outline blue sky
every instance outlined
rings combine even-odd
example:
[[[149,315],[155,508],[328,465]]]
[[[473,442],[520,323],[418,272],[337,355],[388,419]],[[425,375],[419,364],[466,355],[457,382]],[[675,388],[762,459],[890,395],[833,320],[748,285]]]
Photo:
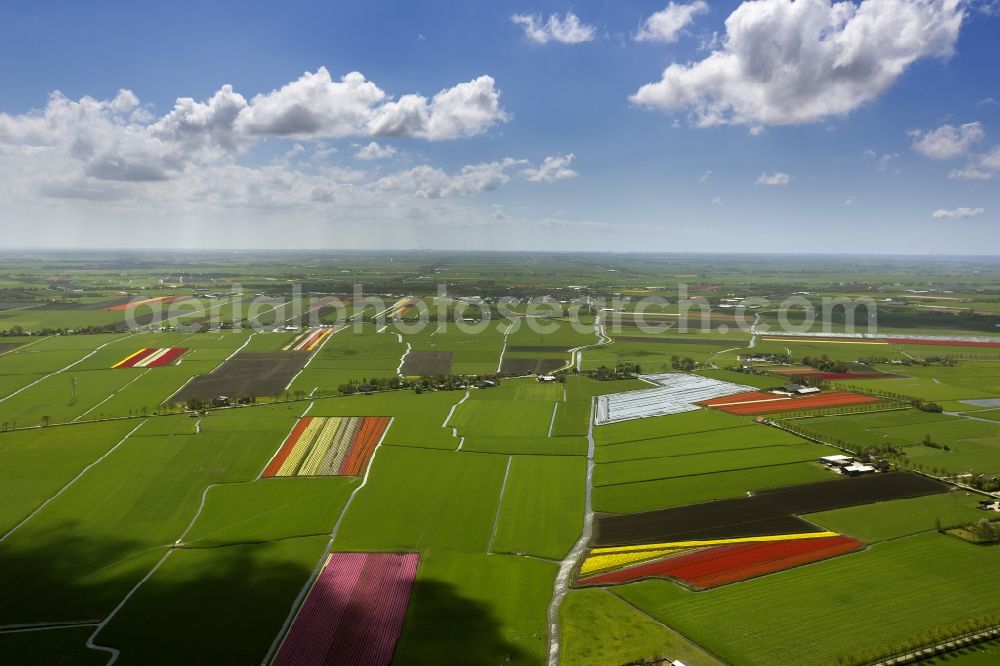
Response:
[[[0,155],[0,213],[8,246],[271,247],[613,250],[617,251],[834,251],[996,254],[1000,213],[1000,10],[994,5],[943,0],[870,0],[833,6],[820,0],[733,2],[623,0],[591,3],[393,2],[284,3],[258,7],[243,3],[175,3],[167,8],[119,3],[6,3],[0,25]],[[346,92],[340,78],[359,71],[364,81]],[[194,100],[172,115],[178,98]]]

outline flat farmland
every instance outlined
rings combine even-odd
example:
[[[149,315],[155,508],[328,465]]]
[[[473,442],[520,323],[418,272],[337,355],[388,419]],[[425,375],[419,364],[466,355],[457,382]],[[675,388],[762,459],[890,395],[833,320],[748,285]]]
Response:
[[[580,535],[583,522],[584,485],[586,462],[583,458],[565,459],[542,456],[513,456],[501,504],[492,546],[493,552],[527,554],[556,559],[564,557]],[[538,511],[539,506],[546,507],[545,511]]]
[[[302,390],[307,393],[318,387],[335,392],[340,385],[353,382],[360,384],[366,379],[375,377],[382,378],[395,377],[402,355],[406,350],[406,345],[400,342],[396,335],[387,330],[378,334],[376,324],[353,325],[330,335],[317,351],[309,365],[294,381],[290,390]],[[304,364],[309,355],[296,352]]]
[[[674,414],[602,425],[594,429],[595,440],[599,446],[611,444],[663,437],[675,434],[688,434],[746,427],[749,423],[746,418],[706,409],[679,414]]]
[[[485,327],[481,325],[471,330],[454,322],[441,322],[436,325],[432,323],[418,333],[404,333],[404,340],[412,345],[413,351],[451,352],[452,364],[451,372],[455,374],[496,374],[504,341],[503,333],[507,325],[504,321],[488,323]]]
[[[271,453],[274,440],[283,436],[288,424],[279,411],[262,408],[250,418],[235,412],[215,414],[205,420],[199,435],[193,433],[193,420],[183,416],[153,418],[111,454],[0,544],[0,555],[6,563],[0,578],[7,592],[0,609],[4,623],[48,621],[53,617],[72,619],[90,618],[108,611],[162,554],[162,547],[176,540],[197,509],[202,491],[211,482],[252,480]],[[66,547],[76,551],[73,558],[64,557]],[[74,589],[74,594],[61,593],[59,589]],[[79,506],[88,506],[87,513],[79,513]],[[47,592],[39,593],[39,581]]]
[[[870,543],[895,539],[915,534],[936,532],[939,525],[945,527],[977,521],[984,513],[977,508],[978,496],[973,496],[962,491],[951,492],[906,499],[894,500],[807,514],[805,518],[828,529],[851,534]]]
[[[541,401],[488,400],[469,400],[458,406],[449,424],[458,428],[460,434],[466,436],[505,437],[546,437],[552,416],[553,403]]]
[[[97,637],[96,643],[121,649],[124,663],[142,664],[197,663],[260,663],[327,543],[328,535],[321,535],[254,543],[239,543],[218,547],[176,549]],[[146,629],[153,622],[158,629],[151,637]],[[180,635],[185,637],[182,642],[175,639]]]
[[[358,495],[343,523],[335,545],[338,550],[372,550],[385,551],[434,549],[486,553],[506,468],[506,457],[496,455],[406,448],[388,446],[375,452],[368,486]],[[379,530],[370,529],[377,523]]]
[[[896,473],[839,479],[835,477],[821,482],[755,490],[753,495],[619,516],[598,516],[591,544],[598,546],[608,546],[704,539],[711,539],[813,531],[803,526],[799,529],[785,529],[785,522],[790,526],[795,522],[787,520],[802,514],[885,501],[939,494],[949,490],[945,484],[910,473]]]
[[[452,428],[443,428],[442,424],[454,404],[464,397],[463,391],[439,391],[435,392],[425,392],[419,395],[412,392],[387,392],[368,395],[357,395],[317,400],[308,414],[312,416],[351,416],[363,414],[393,417],[393,422],[385,434],[383,444],[388,445],[427,448],[456,449],[459,440],[452,435]],[[301,404],[295,404],[296,415],[306,407]]]
[[[609,462],[597,465],[594,474],[594,486],[597,488],[678,477],[709,475],[718,472],[755,469],[816,460],[825,455],[832,455],[836,450],[830,447],[805,442],[795,445],[768,446],[749,449],[707,452],[699,454],[679,455],[666,457],[646,458]],[[711,479],[706,479],[706,483],[711,483]]]
[[[598,463],[609,463],[625,461],[638,461],[665,457],[670,458],[724,453],[749,454],[758,449],[802,445],[807,441],[778,429],[764,427],[757,424],[748,423],[740,427],[728,428],[650,438],[604,445],[597,448],[595,458]]]
[[[253,396],[272,396],[282,394],[295,376],[301,371],[308,359],[306,355],[293,352],[240,352],[207,374],[197,376],[169,399],[175,403],[184,403],[191,399],[210,400],[218,396],[226,396],[234,399]]]
[[[586,456],[588,445],[585,437],[556,436],[550,437],[494,437],[471,436],[463,438],[462,451],[491,453],[510,455],[571,456]]]
[[[557,569],[557,564],[530,558],[495,555],[452,553],[435,550],[424,554],[412,594],[410,608],[393,663],[408,664],[426,663],[427,655],[434,655],[434,663],[452,665],[504,663],[527,665],[543,663],[547,650],[546,610]]]
[[[566,641],[561,663],[567,666],[596,666],[602,664],[622,664],[641,659],[650,659],[663,654],[673,655],[684,663],[693,666],[713,666],[721,663],[676,632],[663,626],[634,608],[612,592],[605,589],[598,590],[576,589],[570,592],[561,608],[561,619]],[[595,631],[594,627],[601,627],[603,631]]]
[[[139,425],[139,421],[127,420],[77,426],[2,432],[0,436],[0,459],[4,460],[0,468],[0,535],[27,516],[95,460],[108,451],[131,430]]]
[[[723,471],[710,474],[663,479],[595,488],[593,495],[594,510],[612,513],[627,513],[690,504],[718,499],[740,497],[755,489],[781,487],[787,485],[829,480],[832,474],[819,464],[812,462],[800,462],[748,470]]]
[[[841,655],[863,656],[872,649],[910,638],[918,640],[942,625],[942,617],[952,624],[1000,612],[1000,603],[991,591],[1000,581],[990,550],[937,534],[925,534],[877,544],[870,549],[704,593],[692,593],[666,581],[646,581],[618,588],[615,593],[727,660],[747,664],[798,664],[835,663]],[[857,638],[847,644],[824,629],[833,625]],[[865,580],[865,585],[844,586],[844,580]],[[802,636],[810,636],[808,652],[802,651]],[[791,598],[796,612],[787,613]],[[871,617],[881,618],[873,625]]]
[[[447,351],[411,351],[405,356],[401,371],[404,376],[423,376],[446,375],[451,373],[453,352]]]

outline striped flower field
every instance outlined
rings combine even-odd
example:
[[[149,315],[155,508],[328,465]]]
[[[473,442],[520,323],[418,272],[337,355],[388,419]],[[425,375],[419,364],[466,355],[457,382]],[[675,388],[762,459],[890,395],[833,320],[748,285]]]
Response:
[[[706,589],[729,583],[736,582],[856,551],[863,547],[863,543],[851,537],[826,532],[809,535],[777,535],[773,537],[742,540],[738,539],[681,543],[672,548],[664,548],[593,554],[584,561],[580,571],[582,585],[609,585],[631,582],[651,577],[663,577],[675,579],[693,588]]]
[[[135,368],[158,367],[166,366],[171,364],[185,354],[189,350],[185,348],[143,348],[128,356],[112,366],[112,368]]]
[[[386,666],[391,663],[396,644],[402,627],[419,561],[419,554],[343,552],[331,554],[293,621],[272,662],[272,666]]]
[[[389,417],[302,417],[297,423],[263,473],[264,477],[356,475],[363,473],[375,448],[389,425]]]
[[[298,336],[291,342],[282,348],[283,351],[305,351],[310,352],[316,350],[328,336],[334,332],[334,328],[322,328],[314,330],[306,331]]]

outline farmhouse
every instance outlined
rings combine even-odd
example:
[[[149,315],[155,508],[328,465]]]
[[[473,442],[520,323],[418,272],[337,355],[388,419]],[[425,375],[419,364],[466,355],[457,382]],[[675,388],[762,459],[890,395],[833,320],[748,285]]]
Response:
[[[555,382],[558,379],[553,375],[540,375],[537,377],[537,381],[545,383]]]

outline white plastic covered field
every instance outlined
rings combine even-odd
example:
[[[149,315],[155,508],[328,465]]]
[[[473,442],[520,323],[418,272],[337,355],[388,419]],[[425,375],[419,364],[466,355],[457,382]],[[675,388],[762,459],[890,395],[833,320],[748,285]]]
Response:
[[[698,402],[756,390],[752,387],[712,379],[696,375],[681,373],[652,374],[638,377],[657,386],[652,388],[598,396],[595,420],[598,425],[608,423],[640,418],[693,411],[700,408]]]

